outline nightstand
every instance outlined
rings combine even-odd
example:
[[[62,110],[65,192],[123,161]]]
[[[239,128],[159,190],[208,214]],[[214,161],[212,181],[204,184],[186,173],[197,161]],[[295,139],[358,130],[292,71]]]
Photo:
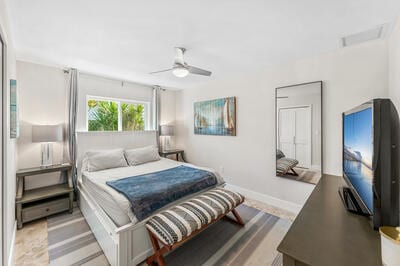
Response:
[[[21,169],[16,172],[17,183],[16,194],[16,207],[17,225],[18,229],[22,228],[23,224],[24,223],[68,210],[72,214],[73,206],[73,192],[71,175],[69,173],[72,168],[71,164],[67,164],[62,164],[50,166],[45,168],[39,167]],[[25,177],[46,173],[50,173],[53,172],[64,172],[68,178],[66,183],[43,187],[25,191]]]
[[[160,150],[159,152],[160,156],[165,158],[169,155],[176,155],[176,160],[179,161],[179,154],[180,156],[182,161],[185,162],[186,162],[184,158],[184,150],[180,149],[172,149],[170,150]]]

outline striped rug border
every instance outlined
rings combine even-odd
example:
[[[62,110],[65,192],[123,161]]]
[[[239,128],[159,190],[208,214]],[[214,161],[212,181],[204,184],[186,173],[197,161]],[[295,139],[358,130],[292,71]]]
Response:
[[[104,264],[100,265],[109,265],[95,237],[83,216],[79,208],[75,207],[72,214],[66,213],[54,216],[48,218],[48,249],[50,264],[56,266],[83,265],[97,259],[100,255],[104,257]]]

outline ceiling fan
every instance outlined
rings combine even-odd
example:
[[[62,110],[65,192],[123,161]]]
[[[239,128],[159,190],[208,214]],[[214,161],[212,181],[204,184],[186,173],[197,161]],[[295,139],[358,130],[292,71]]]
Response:
[[[175,60],[173,65],[172,68],[159,71],[151,72],[148,74],[155,74],[170,71],[177,77],[181,78],[186,76],[190,73],[193,74],[206,76],[210,76],[212,72],[192,66],[188,65],[184,60],[183,56],[186,50],[185,48],[177,47],[175,47]]]

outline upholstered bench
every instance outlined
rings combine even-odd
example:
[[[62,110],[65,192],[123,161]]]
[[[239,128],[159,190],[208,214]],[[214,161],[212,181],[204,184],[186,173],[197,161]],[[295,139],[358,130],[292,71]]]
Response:
[[[295,159],[293,159],[284,157],[279,159],[276,162],[276,167],[277,173],[280,177],[281,176],[288,174],[296,176],[298,176],[297,172],[294,169],[294,168],[299,162]],[[292,173],[288,172],[291,171]]]
[[[165,265],[163,254],[179,246],[212,224],[224,217],[231,219],[227,214],[232,211],[237,223],[243,226],[244,224],[241,218],[235,209],[239,205],[244,202],[244,197],[238,193],[221,188],[215,188],[199,195],[187,201],[155,215],[148,220],[146,225],[154,250],[154,254],[146,259],[149,266],[155,261],[160,265]],[[159,241],[164,245],[160,249]]]

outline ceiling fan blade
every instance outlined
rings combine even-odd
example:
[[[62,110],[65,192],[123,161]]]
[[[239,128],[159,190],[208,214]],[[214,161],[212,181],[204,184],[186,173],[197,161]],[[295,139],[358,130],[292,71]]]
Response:
[[[209,76],[213,73],[212,72],[205,70],[195,67],[191,66],[187,66],[188,69],[191,74],[195,74],[200,75]]]
[[[184,65],[185,64],[183,56],[186,50],[185,48],[180,47],[176,47],[174,48],[175,50],[175,63],[177,63],[181,65]]]
[[[171,67],[170,69],[161,70],[159,71],[151,72],[148,74],[155,74],[165,72],[173,70],[172,69]]]

